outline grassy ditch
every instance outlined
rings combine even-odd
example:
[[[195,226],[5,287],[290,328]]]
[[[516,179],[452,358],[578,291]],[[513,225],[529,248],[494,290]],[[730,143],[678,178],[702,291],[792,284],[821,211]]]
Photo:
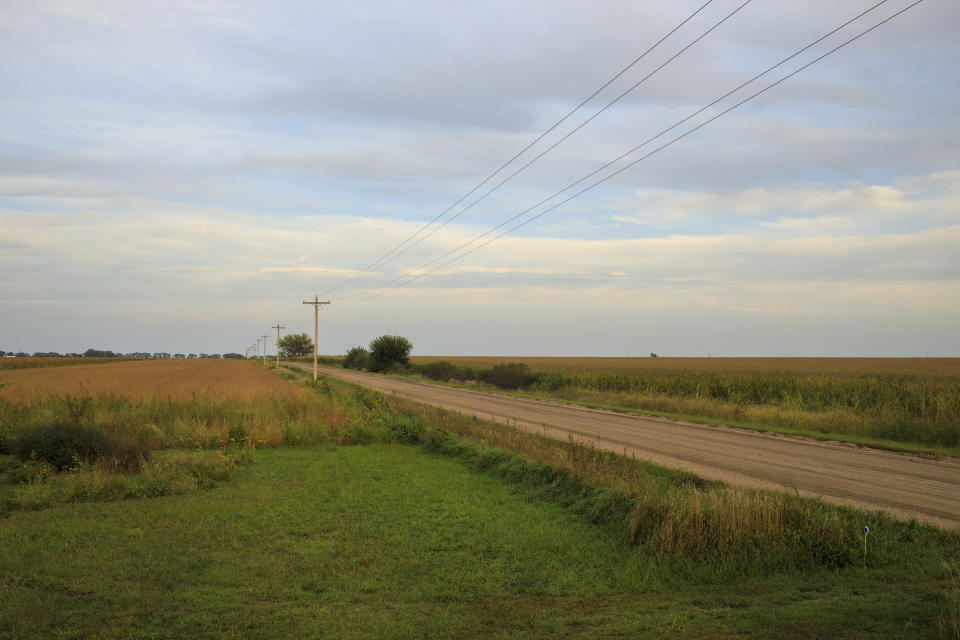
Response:
[[[948,556],[960,550],[960,536],[914,522],[904,523],[880,513],[868,513],[790,494],[739,488],[701,478],[686,472],[668,469],[592,447],[589,443],[555,440],[496,423],[357,388],[355,394],[377,423],[400,442],[422,444],[428,451],[458,458],[481,471],[533,489],[540,497],[556,501],[583,514],[590,522],[613,524],[625,541],[660,559],[670,558],[674,568],[698,566],[705,579],[812,568],[842,569],[860,564],[893,565],[910,561],[916,549],[935,548]],[[864,555],[862,529],[867,525],[872,532],[884,531],[883,540],[869,546]],[[329,381],[345,388],[346,383]]]
[[[786,493],[738,488],[594,448],[588,444],[571,440],[564,442],[397,398],[384,400],[417,423],[432,426],[420,436],[428,450],[460,458],[480,471],[533,488],[542,498],[556,500],[594,522],[612,523],[629,543],[662,560],[669,560],[670,571],[701,573],[702,580],[817,567],[839,569],[867,563],[893,566],[910,560],[919,549],[937,548],[948,557],[960,550],[960,536],[913,522],[899,522],[881,513],[868,513]],[[863,553],[863,526],[869,526],[871,532],[884,531],[883,539]]]
[[[47,511],[18,513],[0,523],[0,589],[0,634],[18,638],[119,637],[275,638],[282,637],[414,638],[621,637],[934,637],[949,625],[946,576],[931,574],[926,553],[916,562],[878,568],[810,569],[710,582],[626,542],[612,523],[595,524],[556,500],[543,500],[538,483],[518,483],[487,468],[482,472],[459,455],[396,444],[291,449],[261,450],[258,461],[233,482],[214,491],[117,504],[74,504]],[[654,581],[649,576],[669,573],[674,579]]]

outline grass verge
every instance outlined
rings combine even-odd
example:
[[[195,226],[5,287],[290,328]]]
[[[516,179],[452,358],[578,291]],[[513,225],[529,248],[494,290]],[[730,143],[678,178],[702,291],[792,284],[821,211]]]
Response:
[[[235,481],[215,491],[123,503],[73,504],[38,512],[20,512],[0,524],[0,593],[0,634],[21,638],[190,637],[510,638],[527,637],[931,637],[948,614],[943,570],[934,570],[933,549],[910,564],[880,568],[810,569],[707,584],[679,574],[671,581],[653,581],[649,575],[663,560],[625,542],[617,527],[594,523],[556,501],[544,501],[535,486],[504,480],[454,456],[430,454],[418,447],[383,444],[366,446],[276,449],[258,452],[259,464],[245,468]]]

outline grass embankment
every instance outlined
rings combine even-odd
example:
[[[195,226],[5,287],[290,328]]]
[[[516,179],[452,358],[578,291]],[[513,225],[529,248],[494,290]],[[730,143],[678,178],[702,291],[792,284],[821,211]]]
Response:
[[[486,358],[453,358],[446,366],[440,358],[415,358],[411,371],[434,381],[475,384],[484,381],[490,389],[620,411],[646,413],[677,418],[847,441],[877,446],[960,456],[960,359],[673,359],[531,358],[515,361]]]
[[[559,442],[330,381],[298,386],[281,398],[213,399],[93,398],[81,419],[129,433],[147,433],[153,446],[176,449],[156,452],[140,474],[120,474],[103,465],[93,470],[139,483],[151,464],[180,457],[188,465],[205,458],[229,473],[210,484],[191,472],[177,471],[186,490],[57,493],[43,505],[10,500],[6,519],[0,519],[0,583],[0,631],[17,637],[163,635],[291,637],[472,637],[648,635],[859,636],[950,636],[960,619],[956,575],[960,544],[956,534],[782,494],[740,490],[595,450],[574,442]],[[26,404],[0,403],[0,420],[10,433],[70,412],[65,398],[41,397]],[[0,487],[4,491],[83,483],[84,468]],[[119,505],[78,501],[173,494]],[[216,463],[224,457],[243,455],[258,464]],[[865,525],[872,529],[866,554],[860,533]],[[306,373],[284,372],[291,379],[304,380]]]

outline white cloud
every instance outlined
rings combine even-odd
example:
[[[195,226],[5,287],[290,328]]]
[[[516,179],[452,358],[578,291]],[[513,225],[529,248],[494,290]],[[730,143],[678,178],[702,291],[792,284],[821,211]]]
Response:
[[[659,227],[680,225],[708,221],[743,227],[753,218],[764,228],[781,230],[801,235],[836,235],[842,233],[865,234],[885,229],[884,225],[899,221],[907,222],[913,227],[934,224],[947,224],[957,220],[956,212],[960,209],[960,171],[947,171],[929,175],[898,179],[887,185],[875,185],[853,182],[837,187],[816,183],[756,187],[725,191],[683,191],[672,189],[638,189],[631,197],[617,199],[617,207],[634,211],[628,215],[613,215],[608,217],[612,222]]]

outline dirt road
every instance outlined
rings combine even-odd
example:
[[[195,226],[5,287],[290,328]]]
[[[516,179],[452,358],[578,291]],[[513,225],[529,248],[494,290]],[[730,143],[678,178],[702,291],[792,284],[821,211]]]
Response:
[[[707,426],[662,419],[623,415],[611,412],[446,387],[335,368],[322,367],[322,374],[410,399],[566,440],[572,435],[611,451],[628,454],[662,465],[689,470],[701,476],[750,487],[786,490],[871,510],[882,510],[901,518],[912,518],[951,529],[960,529],[960,461],[953,459],[932,459],[841,444],[714,426]]]

